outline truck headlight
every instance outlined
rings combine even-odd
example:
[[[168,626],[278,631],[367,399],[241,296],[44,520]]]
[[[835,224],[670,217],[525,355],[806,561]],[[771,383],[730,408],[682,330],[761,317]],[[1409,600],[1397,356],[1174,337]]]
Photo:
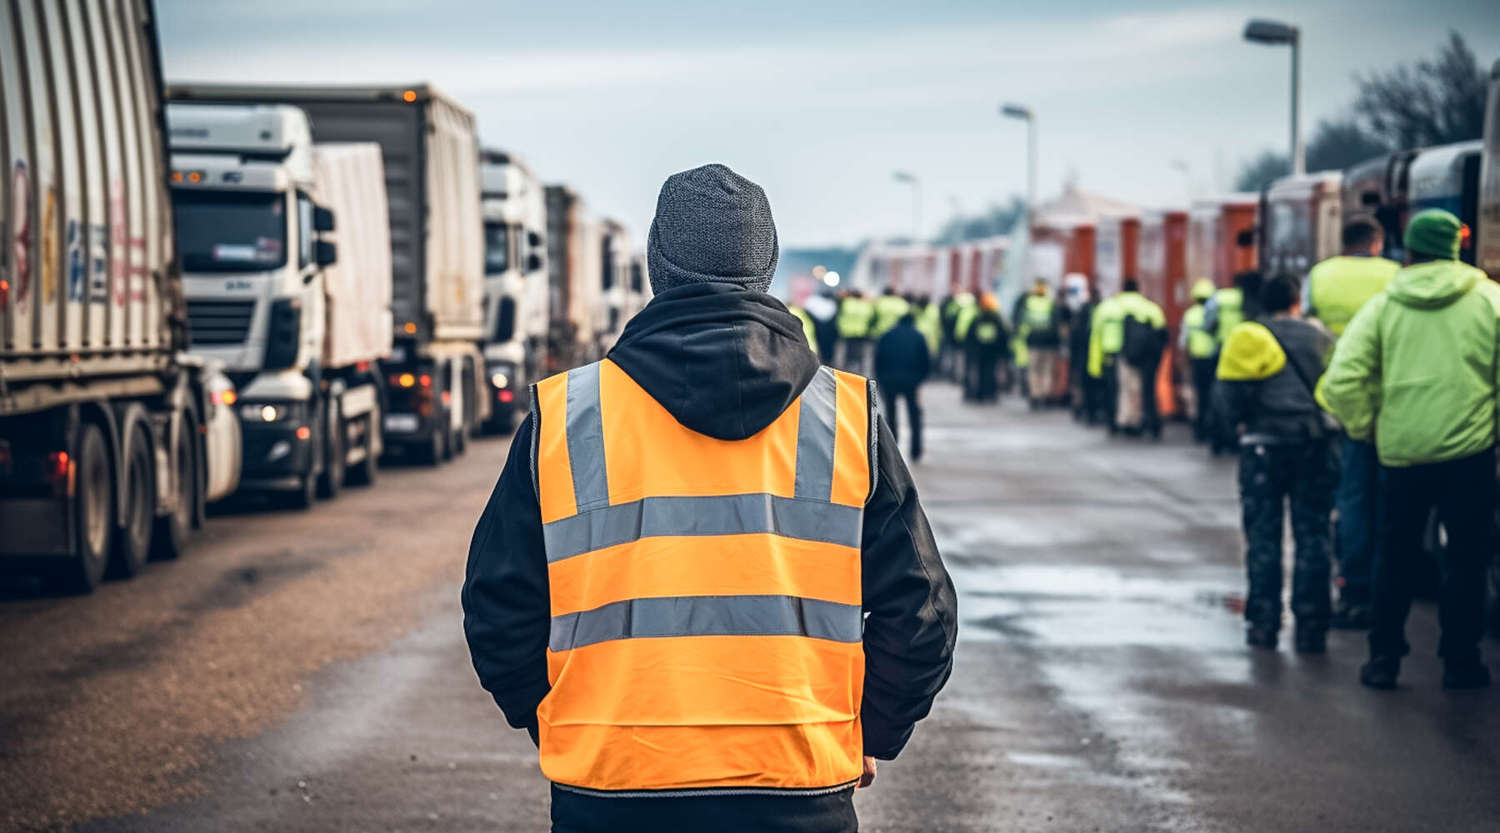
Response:
[[[284,419],[288,416],[288,409],[284,406],[266,403],[250,403],[242,406],[241,411],[242,419],[254,422],[274,422]]]
[[[509,380],[506,374],[502,372],[496,372],[492,374],[491,380],[493,385],[496,389],[503,389],[507,387]]]

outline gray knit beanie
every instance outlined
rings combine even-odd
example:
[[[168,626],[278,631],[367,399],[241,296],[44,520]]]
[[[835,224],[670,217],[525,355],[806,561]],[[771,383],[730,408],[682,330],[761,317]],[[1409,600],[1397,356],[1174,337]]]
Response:
[[[779,256],[777,237],[769,203],[761,187],[717,163],[671,175],[662,186],[648,240],[648,269],[653,292],[657,294],[693,283],[731,284],[762,292],[768,291]]]

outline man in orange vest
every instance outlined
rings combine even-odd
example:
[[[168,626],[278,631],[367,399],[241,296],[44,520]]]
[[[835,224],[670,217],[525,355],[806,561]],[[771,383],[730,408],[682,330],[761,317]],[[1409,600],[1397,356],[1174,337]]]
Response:
[[[956,633],[956,598],[905,465],[866,378],[820,366],[795,317],[767,293],[779,252],[769,205],[760,187],[718,164],[672,175],[662,188],[647,247],[654,298],[628,325],[606,358],[536,384],[531,417],[516,433],[505,467],[475,531],[463,593],[466,633],[477,674],[512,726],[529,731],[552,790],[553,830],[854,831],[853,789],[873,781],[876,759],[894,759],[948,678]]]

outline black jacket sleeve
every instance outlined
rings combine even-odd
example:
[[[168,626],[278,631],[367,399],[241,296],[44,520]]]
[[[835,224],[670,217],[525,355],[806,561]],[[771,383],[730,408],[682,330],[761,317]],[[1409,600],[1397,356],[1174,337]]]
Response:
[[[957,631],[957,602],[955,589],[944,566],[909,473],[884,418],[878,419],[877,482],[865,510],[862,538],[862,593],[866,619],[863,640],[866,661],[862,722],[865,754],[887,760],[894,759],[908,741],[916,722],[927,715],[934,698],[949,677]]]
[[[491,497],[478,522],[472,539],[462,595],[464,627],[475,670],[483,687],[491,693],[511,726],[528,730],[535,741],[536,708],[549,690],[546,655],[550,623],[549,589],[540,510],[531,472],[532,423],[528,418],[515,433],[508,457]]]

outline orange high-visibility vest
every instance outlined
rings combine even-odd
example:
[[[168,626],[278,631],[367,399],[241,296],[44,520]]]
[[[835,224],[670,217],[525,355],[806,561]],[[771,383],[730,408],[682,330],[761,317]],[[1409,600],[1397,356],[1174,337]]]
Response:
[[[551,622],[547,661],[551,690],[537,709],[541,769],[554,784],[582,790],[829,790],[859,779],[863,740],[859,718],[864,674],[861,556],[862,513],[872,488],[873,412],[867,379],[823,367],[784,414],[748,440],[724,441],[688,430],[615,364],[606,359],[544,380],[535,389],[536,440],[532,451],[548,564]]]

